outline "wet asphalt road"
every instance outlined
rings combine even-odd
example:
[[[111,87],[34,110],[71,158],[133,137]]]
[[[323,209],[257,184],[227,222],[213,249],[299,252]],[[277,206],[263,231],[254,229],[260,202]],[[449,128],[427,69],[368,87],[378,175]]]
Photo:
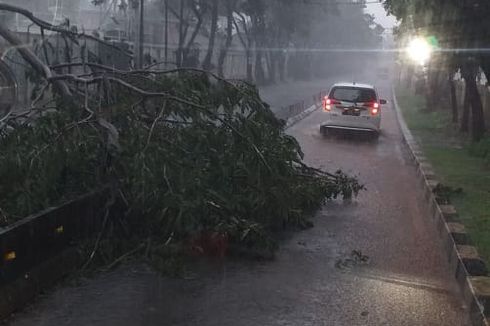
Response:
[[[467,311],[459,299],[456,283],[451,276],[437,235],[431,222],[426,218],[414,169],[404,146],[394,112],[389,104],[383,108],[382,134],[377,142],[364,141],[362,136],[351,139],[322,137],[318,132],[323,113],[318,110],[288,131],[297,138],[302,146],[309,164],[328,169],[342,169],[357,176],[369,189],[352,202],[335,201],[324,206],[315,219],[315,227],[296,234],[284,242],[275,260],[270,262],[228,261],[203,263],[199,272],[186,279],[172,279],[161,277],[140,264],[125,266],[75,287],[62,287],[50,293],[12,319],[9,324],[13,326],[50,325],[179,325],[217,326],[222,325],[250,326],[309,325],[388,325],[459,326],[466,325]],[[377,80],[382,97],[391,100],[389,81]],[[289,95],[295,87],[291,84],[274,90],[282,100],[281,92]],[[353,249],[361,253],[362,259],[352,253]]]

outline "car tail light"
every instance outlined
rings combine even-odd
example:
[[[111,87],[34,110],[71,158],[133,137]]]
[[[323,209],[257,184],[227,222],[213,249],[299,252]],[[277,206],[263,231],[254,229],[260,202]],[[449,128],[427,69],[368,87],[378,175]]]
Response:
[[[324,111],[330,111],[331,109],[331,99],[328,98],[328,96],[325,96],[323,100],[323,107]]]
[[[380,111],[380,104],[377,102],[368,102],[363,104],[364,107],[368,108],[372,116],[373,115],[377,115]]]
[[[336,100],[328,98],[326,95],[323,101],[323,107],[325,111],[331,111],[331,105],[340,104],[340,102]]]

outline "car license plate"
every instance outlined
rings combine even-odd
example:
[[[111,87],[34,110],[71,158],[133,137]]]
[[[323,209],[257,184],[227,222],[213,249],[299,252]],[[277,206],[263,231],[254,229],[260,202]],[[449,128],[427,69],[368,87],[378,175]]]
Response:
[[[344,111],[341,113],[344,115],[356,116],[360,116],[360,109],[356,108],[344,108]]]

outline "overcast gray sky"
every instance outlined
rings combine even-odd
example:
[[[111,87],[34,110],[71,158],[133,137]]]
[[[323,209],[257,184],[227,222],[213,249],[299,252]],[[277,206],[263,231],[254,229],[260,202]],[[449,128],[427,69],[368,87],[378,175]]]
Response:
[[[396,23],[396,19],[392,16],[387,16],[385,11],[381,3],[372,3],[365,5],[368,7],[365,9],[367,13],[374,14],[376,18],[376,22],[380,24],[385,28],[389,28],[393,27]]]

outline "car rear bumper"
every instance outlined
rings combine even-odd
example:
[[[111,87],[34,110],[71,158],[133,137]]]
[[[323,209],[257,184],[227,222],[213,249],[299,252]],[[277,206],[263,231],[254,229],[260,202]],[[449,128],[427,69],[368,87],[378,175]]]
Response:
[[[347,116],[333,113],[329,113],[325,120],[321,124],[321,128],[342,129],[349,130],[364,131],[379,132],[380,128],[380,116]]]
[[[364,132],[377,133],[380,131],[377,129],[369,128],[351,127],[343,126],[327,125],[323,125],[320,127],[327,129],[340,130],[344,130],[357,131]]]

